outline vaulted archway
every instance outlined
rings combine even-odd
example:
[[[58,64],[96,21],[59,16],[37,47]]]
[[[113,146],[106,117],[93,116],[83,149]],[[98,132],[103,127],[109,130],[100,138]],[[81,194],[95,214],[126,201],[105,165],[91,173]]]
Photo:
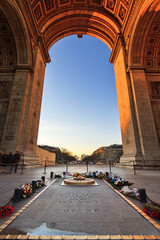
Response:
[[[100,39],[106,43],[112,51],[110,60],[114,65],[119,109],[123,146],[123,154],[121,161],[133,161],[146,167],[156,167],[160,166],[160,128],[159,123],[160,105],[159,52],[160,48],[159,31],[160,27],[159,23],[160,7],[159,1],[155,0],[131,0],[57,0],[34,0],[18,1],[14,0],[10,1],[2,0],[0,4],[0,9],[9,26],[13,41],[13,47],[15,54],[15,63],[7,68],[1,67],[0,72],[0,84],[2,91],[4,90],[3,79],[4,74],[12,73],[12,79],[6,100],[1,100],[1,113],[4,109],[3,105],[5,101],[8,102],[3,113],[3,126],[1,130],[1,148],[7,151],[11,151],[20,150],[23,154],[25,159],[36,159],[35,148],[36,148],[44,75],[46,63],[50,61],[48,51],[55,42],[64,37],[74,34],[81,38],[84,33]],[[0,35],[0,39],[4,37],[1,29]],[[14,125],[12,119],[17,119]],[[3,47],[1,39],[0,47]]]

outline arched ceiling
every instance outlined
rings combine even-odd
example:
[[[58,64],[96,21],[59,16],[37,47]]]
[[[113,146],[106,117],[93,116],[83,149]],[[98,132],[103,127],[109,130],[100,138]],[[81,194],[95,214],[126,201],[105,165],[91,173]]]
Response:
[[[40,33],[43,34],[47,49],[49,49],[53,44],[53,43],[66,36],[73,34],[78,34],[80,37],[82,34],[86,34],[94,36],[106,42],[111,49],[116,39],[117,34],[120,33],[123,24],[127,15],[128,10],[130,9],[133,1],[129,0],[27,0],[32,13],[32,15],[36,22],[36,24]]]
[[[144,51],[144,66],[147,68],[160,68],[160,11],[158,11],[155,15],[154,20],[149,29],[146,40]]]
[[[7,68],[14,68],[16,65],[17,58],[16,53],[16,48],[14,38],[8,23],[7,20],[1,10],[0,11],[0,69]]]
[[[38,25],[40,29],[42,28],[46,21],[48,21],[50,17],[52,17],[57,14],[68,10],[73,10],[77,9],[86,10],[90,10],[95,11],[101,13],[105,15],[109,12],[115,17],[120,24],[122,24],[126,14],[129,7],[129,0],[29,0],[31,7],[36,19]]]
[[[149,58],[153,56],[152,43],[149,39],[151,37],[159,34],[159,29],[157,33],[149,30],[159,23],[159,18],[156,17],[160,10],[160,4],[159,0],[28,0],[22,1],[16,0],[24,12],[24,16],[27,15],[28,19],[27,21],[33,26],[30,29],[36,28],[36,37],[33,31],[30,35],[35,45],[38,38],[42,43],[45,54],[47,56],[48,51],[53,44],[62,38],[76,33],[78,37],[82,37],[85,34],[96,37],[105,42],[110,48],[112,52],[110,61],[113,62],[118,45],[122,44],[127,52],[129,48],[129,63],[145,65],[147,67],[155,65],[159,67],[159,60],[149,63]],[[159,54],[159,46],[156,44],[156,50],[154,50],[154,54]],[[158,45],[158,39],[156,43]]]
[[[139,16],[137,16],[137,24],[135,24],[135,28],[132,32],[132,38],[130,42],[129,64],[127,65],[131,66],[144,67],[148,70],[151,69],[158,69],[160,66],[160,4],[159,0],[148,0],[140,10],[139,12]]]

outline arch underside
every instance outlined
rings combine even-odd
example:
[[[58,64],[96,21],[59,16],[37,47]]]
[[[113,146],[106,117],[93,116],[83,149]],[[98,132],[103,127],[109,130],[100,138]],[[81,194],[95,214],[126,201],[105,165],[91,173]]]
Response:
[[[108,45],[111,50],[113,46],[117,35],[118,28],[115,30],[111,24],[105,22],[105,24],[99,19],[93,17],[89,15],[90,16],[82,15],[84,16],[72,15],[71,16],[67,16],[67,18],[61,18],[56,21],[52,23],[47,27],[43,33],[46,44],[47,49],[48,49],[56,42],[62,38],[73,34],[79,34],[84,35],[82,34],[90,35],[96,37],[104,42]]]
[[[151,7],[155,6],[156,8],[157,4],[151,4],[149,8],[146,11],[144,15],[144,13],[137,17],[138,19],[137,25],[135,25],[135,29],[133,29],[129,47],[128,62],[129,66],[133,65],[142,66],[149,70],[150,69],[155,69],[160,67],[160,61],[159,63],[160,57],[160,10],[155,12],[155,8],[151,8]]]
[[[156,135],[160,146],[160,5],[159,1],[155,0],[156,1],[151,0],[146,2],[146,6],[144,3],[144,9],[137,18],[137,24],[135,24],[135,28],[133,30],[132,35],[129,46],[128,59],[128,66],[139,71],[143,71],[147,88],[147,93],[146,91],[142,92],[143,95],[148,94],[150,103],[151,112],[153,116],[156,131]],[[141,80],[140,76],[136,78],[139,78],[139,82]],[[145,97],[143,103],[145,106]]]
[[[48,49],[57,41],[62,38],[72,34],[87,34],[98,38],[103,41],[112,49],[117,34],[120,33],[121,29],[127,15],[128,10],[131,5],[132,4],[125,0],[60,0],[56,1],[52,0],[41,0],[37,1],[33,0],[32,1],[28,0],[26,4],[31,9],[33,18],[36,22],[39,32],[44,36],[44,40]]]

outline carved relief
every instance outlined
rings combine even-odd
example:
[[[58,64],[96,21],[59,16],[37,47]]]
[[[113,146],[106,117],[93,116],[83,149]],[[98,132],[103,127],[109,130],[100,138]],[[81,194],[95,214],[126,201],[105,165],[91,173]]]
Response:
[[[118,13],[119,18],[123,21],[124,18],[126,13],[126,8],[122,5],[120,6],[119,15]]]
[[[101,0],[91,0],[91,3],[94,4],[101,5]]]
[[[160,60],[159,61],[160,57],[160,22],[159,20],[160,16],[160,12],[158,12],[156,17],[152,25],[148,34],[148,35],[145,46],[144,55],[144,66],[147,68],[159,68],[160,66],[159,64]]]
[[[35,0],[30,1],[30,5],[37,21],[37,22],[38,27],[40,32],[43,25],[48,21],[46,20],[51,18],[51,11],[55,10],[54,11],[54,16],[56,13],[56,11],[58,11],[69,6],[71,6],[71,10],[77,9],[77,4],[81,4],[80,8],[81,10],[88,9],[92,10],[92,8],[95,12],[95,6],[97,6],[102,10],[102,14],[104,14],[104,7],[107,11],[109,10],[118,20],[122,25],[123,21],[130,4],[130,0],[43,0],[39,1]],[[135,4],[139,0],[134,0]]]
[[[160,98],[160,82],[151,82],[151,88],[152,98]]]
[[[17,125],[18,121],[19,111],[20,107],[19,103],[12,103],[11,109],[9,115],[9,119],[8,121],[6,134],[5,139],[8,140],[13,140],[15,135]]]
[[[34,10],[34,13],[37,20],[38,21],[41,19],[42,15],[42,11],[39,3]]]
[[[86,3],[86,0],[74,0],[75,3]]]
[[[59,0],[59,4],[62,5],[70,3],[70,0]]]
[[[46,9],[48,11],[55,7],[55,4],[53,0],[44,0]]]
[[[13,68],[16,64],[16,49],[14,39],[8,23],[0,9],[0,69],[11,68]],[[0,85],[0,141],[2,138],[3,133],[4,129],[4,126],[6,118],[9,101],[10,93],[12,85],[13,78],[10,76],[4,75],[6,76],[0,77],[1,78]]]
[[[159,8],[157,7],[160,5],[159,0],[154,0],[154,1],[151,5],[149,9],[149,11],[153,11]]]
[[[107,7],[111,9],[112,10],[114,10],[115,4],[115,0],[108,0],[107,3]]]
[[[160,65],[160,61],[157,61],[157,66],[159,69]]]
[[[0,99],[7,98],[8,98],[10,94],[11,84],[8,80],[8,82],[2,81],[0,83]]]
[[[153,61],[151,60],[146,60],[144,64],[146,68],[147,67],[149,68],[153,67]]]
[[[6,34],[10,33],[10,30],[8,24],[6,22],[0,25],[0,33],[2,34]]]
[[[3,15],[3,14],[0,10],[0,68],[13,68],[16,64],[16,49],[13,35],[12,34],[8,23],[7,22],[7,21]]]
[[[1,141],[4,128],[3,127],[5,122],[6,116],[8,105],[8,101],[0,101],[0,141]]]
[[[13,69],[16,64],[16,57],[17,59],[16,53],[16,49],[13,35],[12,34],[11,30],[7,21],[0,9],[0,69]],[[5,75],[2,77],[1,75],[0,88],[0,141],[2,138],[7,112],[9,101],[10,94],[12,85],[13,77]],[[13,135],[10,135],[6,136],[6,139],[13,139],[14,137]],[[8,130],[11,129],[8,124]],[[11,124],[13,124],[12,121],[11,119]],[[16,125],[18,123],[15,123],[15,127]]]

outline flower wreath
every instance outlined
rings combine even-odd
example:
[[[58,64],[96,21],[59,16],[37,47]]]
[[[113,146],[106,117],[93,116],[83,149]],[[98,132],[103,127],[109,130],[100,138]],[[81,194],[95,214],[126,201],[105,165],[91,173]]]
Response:
[[[36,187],[39,188],[43,186],[44,186],[44,181],[42,180],[37,180],[36,183]]]
[[[22,198],[26,198],[31,196],[30,195],[32,194],[32,184],[29,184],[27,183],[23,185],[19,188],[22,190]]]
[[[153,218],[155,218],[159,220],[160,220],[160,214],[155,211],[150,211],[149,209],[145,208],[143,210],[144,214],[145,213],[149,216]]]
[[[0,218],[6,217],[10,215],[10,213],[11,215],[14,210],[14,208],[10,206],[0,206]]]
[[[149,216],[153,218],[155,218],[159,220],[160,220],[160,205],[159,203],[151,202],[151,203],[149,202],[145,204],[143,211],[144,212]]]

